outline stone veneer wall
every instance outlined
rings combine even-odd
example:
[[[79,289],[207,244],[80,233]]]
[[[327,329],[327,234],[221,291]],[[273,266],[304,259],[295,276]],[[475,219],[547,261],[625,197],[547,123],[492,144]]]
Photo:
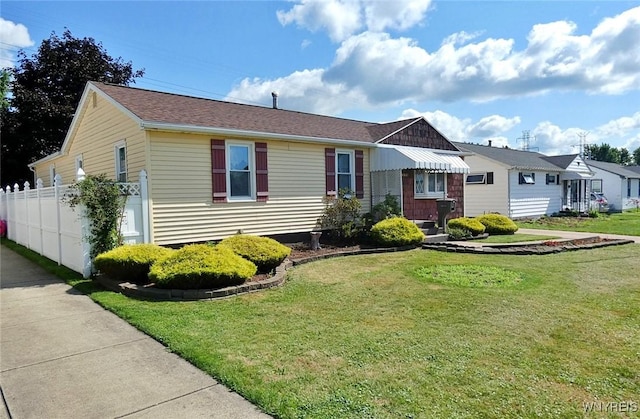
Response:
[[[435,199],[414,199],[414,170],[402,170],[403,204],[404,216],[411,220],[437,220],[437,208]],[[462,217],[464,213],[464,174],[447,174],[447,197],[456,200],[456,210],[448,215],[447,219]]]

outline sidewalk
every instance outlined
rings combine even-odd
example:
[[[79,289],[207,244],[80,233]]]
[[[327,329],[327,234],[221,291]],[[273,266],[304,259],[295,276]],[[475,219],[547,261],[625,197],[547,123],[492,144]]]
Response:
[[[162,345],[96,304],[88,298],[14,252],[0,245],[0,418],[188,418],[269,418],[254,406],[178,356],[170,353]]]
[[[603,238],[610,239],[619,239],[632,240],[636,243],[640,243],[640,236],[633,236],[610,234],[598,233],[578,232],[566,231],[550,230],[528,229],[522,229],[522,228],[518,230],[518,233],[535,235],[558,236],[568,239],[575,239],[598,236]]]

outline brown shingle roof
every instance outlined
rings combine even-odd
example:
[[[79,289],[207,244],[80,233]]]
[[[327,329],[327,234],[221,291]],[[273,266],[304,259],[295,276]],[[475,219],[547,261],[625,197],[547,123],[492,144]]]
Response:
[[[150,122],[213,128],[230,129],[266,133],[360,141],[372,143],[411,123],[413,119],[382,124],[311,114],[307,113],[213,100],[96,82],[91,83],[146,123]]]

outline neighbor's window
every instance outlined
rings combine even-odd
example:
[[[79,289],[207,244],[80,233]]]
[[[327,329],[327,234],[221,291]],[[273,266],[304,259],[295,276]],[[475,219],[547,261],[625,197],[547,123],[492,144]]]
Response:
[[[602,180],[600,179],[594,179],[592,180],[591,181],[591,192],[598,193],[602,193]]]
[[[631,179],[627,179],[627,196],[628,198],[631,197],[631,187],[632,181]]]
[[[533,173],[521,173],[523,172],[519,173],[519,184],[535,184],[535,174]]]
[[[546,184],[555,184],[556,182],[556,175],[554,174],[546,174]]]
[[[480,174],[471,174],[467,175],[466,179],[466,183],[469,184],[484,184],[485,182],[485,177],[486,177],[484,173]]]
[[[118,182],[127,182],[127,165],[126,146],[123,142],[116,145],[115,149],[116,171],[116,178]]]
[[[230,199],[254,199],[253,188],[253,158],[252,145],[246,144],[229,144],[227,153],[228,159],[228,175],[229,195]]]
[[[355,186],[354,182],[355,178],[353,171],[353,167],[354,153],[347,151],[336,151],[336,168],[337,184],[338,190],[345,189],[355,191]]]
[[[423,197],[432,198],[443,197],[446,189],[446,177],[444,173],[435,173],[420,171],[415,171],[414,192],[415,197]]]

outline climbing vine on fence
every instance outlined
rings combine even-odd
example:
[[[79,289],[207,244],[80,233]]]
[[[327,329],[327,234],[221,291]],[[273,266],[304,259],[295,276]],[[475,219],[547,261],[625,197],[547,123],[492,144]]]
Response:
[[[84,206],[90,225],[90,233],[88,239],[91,249],[90,255],[92,259],[99,254],[115,248],[122,243],[122,238],[119,232],[119,224],[127,198],[122,195],[117,184],[103,173],[99,175],[88,175],[82,180],[75,183],[67,195],[68,202],[72,208],[80,205]]]

